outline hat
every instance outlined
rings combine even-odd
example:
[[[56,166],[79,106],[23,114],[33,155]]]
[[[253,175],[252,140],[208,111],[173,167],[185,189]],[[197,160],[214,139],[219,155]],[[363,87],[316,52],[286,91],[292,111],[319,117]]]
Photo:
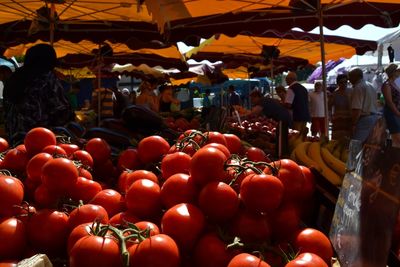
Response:
[[[399,70],[399,68],[397,64],[392,63],[390,64],[385,68],[385,72],[386,74],[389,78],[392,77],[396,70]]]

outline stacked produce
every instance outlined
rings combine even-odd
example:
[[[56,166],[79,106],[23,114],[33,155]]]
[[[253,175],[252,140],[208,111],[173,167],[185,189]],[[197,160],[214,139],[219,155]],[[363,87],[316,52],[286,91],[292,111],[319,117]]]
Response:
[[[136,148],[125,149],[117,158],[112,160],[110,147],[104,140],[97,138],[88,139],[83,147],[74,144],[62,143],[49,129],[35,128],[26,135],[24,143],[14,148],[8,148],[7,140],[1,139],[0,146],[4,156],[0,166],[12,172],[0,174],[0,262],[15,262],[36,253],[46,253],[55,265],[86,266],[176,267],[181,266],[215,267],[284,266],[288,267],[301,266],[328,266],[333,253],[329,239],[318,230],[304,227],[301,220],[308,215],[315,186],[313,176],[309,168],[298,165],[289,158],[271,162],[262,150],[255,147],[244,149],[237,135],[190,130],[181,135],[172,146],[162,136],[150,136],[141,140]]]

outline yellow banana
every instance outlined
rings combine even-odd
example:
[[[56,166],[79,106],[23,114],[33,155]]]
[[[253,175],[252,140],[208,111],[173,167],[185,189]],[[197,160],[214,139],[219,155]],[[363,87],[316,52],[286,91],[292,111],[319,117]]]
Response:
[[[346,172],[346,164],[343,162],[338,158],[334,157],[332,153],[327,150],[327,149],[322,147],[321,150],[321,154],[322,158],[326,164],[338,174],[339,174],[340,177],[344,177]]]
[[[335,146],[334,150],[331,152],[334,157],[340,159],[342,148],[343,147],[339,142],[339,144]]]
[[[332,153],[335,147],[337,146],[338,142],[337,140],[330,140],[324,147],[330,151]]]
[[[295,148],[294,152],[295,156],[299,163],[305,166],[309,167],[313,167],[317,170],[320,171],[321,169],[318,163],[311,159],[307,154],[308,149],[311,144],[311,142],[307,141],[302,143],[301,143]]]
[[[320,173],[329,181],[334,185],[337,186],[341,185],[342,181],[342,178],[326,165],[321,156],[321,147],[319,142],[314,142],[309,145],[309,147],[307,153],[309,157],[317,163],[321,169]]]

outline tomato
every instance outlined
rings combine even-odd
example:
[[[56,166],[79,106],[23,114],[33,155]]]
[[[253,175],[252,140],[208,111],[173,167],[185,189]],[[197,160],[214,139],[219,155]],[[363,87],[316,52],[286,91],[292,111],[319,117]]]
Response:
[[[46,146],[51,145],[56,145],[56,137],[54,133],[50,130],[46,128],[41,127],[37,127],[30,130],[26,135],[24,139],[24,144],[29,155],[32,156],[36,154],[41,152]]]
[[[227,244],[226,244],[214,233],[209,233],[202,236],[197,243],[194,250],[194,262],[197,267],[226,267],[229,262],[234,256],[234,252],[226,248]]]
[[[238,194],[240,191],[240,187],[243,181],[248,175],[255,174],[254,170],[247,168],[249,169],[246,169],[242,172],[236,177],[235,176],[237,175],[235,170],[233,168],[229,170],[229,175],[227,183],[231,183],[233,179],[235,179],[231,185],[231,186]]]
[[[41,152],[37,154],[31,158],[28,162],[26,169],[27,176],[34,181],[38,183],[41,183],[42,168],[44,165],[46,163],[53,158],[50,154]]]
[[[325,234],[315,229],[311,228],[307,228],[298,233],[295,239],[294,243],[297,249],[299,249],[300,253],[308,252],[313,253],[319,256],[326,262],[330,262],[333,255],[333,251],[330,240],[328,238]]]
[[[213,147],[218,149],[222,152],[223,152],[227,159],[230,158],[231,154],[227,147],[224,145],[217,143],[209,143],[202,147],[204,148],[209,147]]]
[[[130,262],[129,267],[135,267],[139,266],[142,267],[180,267],[180,257],[179,250],[175,242],[172,238],[167,235],[163,234],[158,234],[146,239],[140,243],[136,245],[131,246],[128,250],[130,255]]]
[[[203,230],[205,226],[205,219],[203,214],[200,209],[191,204],[183,203],[182,204],[178,204],[167,210],[164,214],[161,220],[161,229],[163,233],[172,237],[177,243],[180,248],[187,251],[192,249]]]
[[[145,164],[159,161],[163,155],[167,154],[170,148],[169,144],[163,137],[154,135],[144,138],[139,142],[138,147],[139,158],[141,162]]]
[[[67,156],[67,152],[61,147],[57,145],[49,145],[44,148],[43,149],[41,152],[47,153],[53,156],[57,156],[59,157],[61,156],[65,157]]]
[[[225,137],[222,133],[214,131],[208,131],[210,132],[205,132],[204,134],[207,138],[207,144],[212,143],[217,143],[221,144],[225,146],[227,146],[227,143]]]
[[[247,149],[245,155],[250,161],[257,162],[271,162],[271,161],[264,151],[259,148],[255,147],[251,147]]]
[[[192,157],[197,150],[197,149],[192,143],[184,142],[179,148],[175,145],[171,146],[170,151],[169,149],[168,154],[171,154],[177,152],[182,152],[186,154],[187,154]]]
[[[85,166],[92,168],[94,164],[93,162],[93,158],[89,152],[82,150],[78,150],[74,152],[73,152],[71,156],[70,157],[71,160],[80,162]]]
[[[15,209],[14,217],[18,219],[22,222],[25,223],[29,220],[30,216],[36,212],[36,208],[34,206],[30,205],[27,202],[23,202],[20,206],[16,206]]]
[[[60,147],[64,149],[64,151],[68,154],[66,155],[71,156],[74,152],[79,150],[80,149],[78,145],[70,143],[63,143],[58,145],[60,146]]]
[[[69,232],[68,227],[68,217],[65,213],[54,210],[48,209],[42,209],[33,214],[29,221],[27,227],[28,231],[28,239],[31,245],[40,252],[47,253],[51,255],[56,254],[62,254],[65,248]]]
[[[240,210],[238,214],[233,219],[229,229],[232,235],[240,237],[243,242],[264,242],[268,241],[271,235],[271,229],[270,224],[266,217],[262,215],[252,213],[246,210]]]
[[[269,264],[257,257],[253,255],[246,253],[241,253],[232,258],[227,267],[271,267]]]
[[[185,153],[181,152],[174,152],[176,153],[168,154],[164,157],[163,158],[161,162],[161,170],[162,176],[165,180],[167,179],[171,176],[177,173],[182,173],[189,174],[190,164],[191,160],[191,156]]]
[[[23,173],[26,169],[27,164],[29,160],[29,157],[26,151],[20,147],[16,147],[7,151],[5,155],[2,163],[2,167],[6,169],[10,170],[19,174]]]
[[[95,227],[97,225],[92,222],[88,223],[84,223],[77,226],[73,229],[69,235],[67,243],[67,251],[69,255],[70,251],[77,241],[82,238],[89,235],[92,231],[92,226]]]
[[[133,170],[137,169],[140,165],[139,157],[138,155],[138,151],[139,150],[130,148],[125,150],[119,155],[118,160],[117,167],[120,171],[127,170],[125,169]]]
[[[284,199],[291,200],[299,200],[302,196],[302,191],[304,184],[304,176],[298,164],[292,160],[288,159],[283,159],[278,161],[274,162],[274,165],[278,168],[279,172],[278,172],[277,176],[282,182],[285,188]]]
[[[276,177],[271,175],[263,174],[253,174],[246,177],[242,182],[240,189],[240,196],[246,207],[251,210],[257,212],[270,212],[278,208],[281,202],[284,192],[284,187],[281,181]]]
[[[84,223],[89,223],[95,221],[105,224],[107,224],[109,219],[107,212],[102,206],[91,204],[86,204],[76,208],[70,213],[68,222],[70,230],[74,229],[77,226]]]
[[[23,199],[24,195],[24,190],[22,182],[15,177],[9,176],[0,175],[0,217],[3,216],[5,217],[13,215],[15,210],[14,207],[16,205],[20,205]]]
[[[79,167],[78,168],[78,173],[79,177],[83,177],[89,180],[93,180],[93,177],[90,171],[81,166]]]
[[[56,158],[50,160],[42,166],[42,183],[50,190],[56,194],[61,195],[74,186],[77,181],[78,175],[78,171],[73,162],[70,160],[63,158]]]
[[[125,186],[123,192],[126,192],[133,183],[138,180],[143,179],[147,179],[152,181],[157,184],[158,184],[158,179],[156,175],[153,172],[145,170],[135,170],[137,171],[129,172],[126,174],[126,178]]]
[[[99,205],[106,209],[107,212],[109,217],[111,217],[118,213],[122,211],[124,207],[124,200],[121,194],[118,192],[112,189],[106,189],[97,193],[89,203]]]
[[[300,225],[300,217],[298,209],[292,204],[285,203],[278,208],[271,216],[271,223],[273,230],[273,234],[276,240],[280,240],[291,241],[299,229]]]
[[[118,266],[122,266],[122,263],[120,255],[119,246],[117,242],[114,238],[110,237],[102,237],[90,235],[82,238],[77,241],[70,251],[69,262],[69,267],[103,267]]]
[[[114,216],[110,218],[109,223],[110,224],[114,226],[121,225],[126,225],[126,222],[133,223],[135,223],[139,221],[139,219],[134,215],[127,211],[126,211],[115,214]]]
[[[129,211],[140,218],[152,218],[158,215],[161,211],[161,202],[160,189],[159,185],[150,180],[146,179],[141,179],[136,181],[131,185],[126,193],[125,202],[126,200],[126,205]]]
[[[0,153],[1,153],[7,150],[8,148],[9,150],[9,145],[8,141],[4,138],[0,137]]]
[[[202,148],[196,152],[193,156],[191,161],[190,172],[192,177],[196,184],[203,186],[204,185],[211,181],[221,181],[225,178],[227,174],[224,168],[224,164],[227,159],[225,155],[219,150],[215,148],[211,147]]]
[[[6,260],[8,261],[4,261],[0,262],[0,267],[16,267],[18,266],[18,262],[20,261],[16,260]]]
[[[23,254],[27,244],[26,235],[26,230],[25,225],[21,221],[16,218],[4,218],[0,220],[0,238],[3,242],[0,242],[0,259],[19,259]]]
[[[300,253],[296,258],[285,265],[285,267],[328,267],[328,266],[324,261],[322,258],[315,254],[311,253]]]
[[[45,185],[41,184],[41,185],[37,187],[34,193],[34,200],[36,205],[43,208],[55,208],[58,202],[59,198],[59,196],[50,190]]]
[[[315,191],[315,179],[314,175],[309,168],[301,165],[299,166],[303,174],[304,180],[303,186],[301,191],[302,193],[303,198],[308,199],[310,199],[314,193]]]
[[[192,177],[186,174],[178,173],[169,177],[164,183],[161,188],[161,201],[165,208],[170,208],[176,204],[185,203],[192,203],[195,201],[197,194],[197,189]]]
[[[97,182],[83,177],[78,177],[77,180],[76,184],[71,188],[68,194],[72,199],[77,201],[82,200],[83,203],[87,203],[93,199],[102,189],[101,185]]]
[[[204,186],[200,192],[198,200],[199,206],[204,213],[211,221],[220,222],[224,222],[230,219],[237,213],[239,206],[239,199],[237,194],[230,186],[225,183],[214,181],[216,182],[211,182]]]
[[[160,234],[160,230],[158,226],[155,224],[151,222],[147,221],[138,221],[140,222],[136,222],[135,224],[140,230],[144,230],[148,229],[150,236],[152,236]]]
[[[100,164],[107,161],[110,158],[111,154],[111,148],[107,142],[104,139],[100,138],[92,138],[87,142],[85,146],[85,150],[92,156],[94,162]]]
[[[95,162],[93,170],[93,176],[95,180],[103,181],[111,185],[114,181],[114,179],[117,179],[119,175],[119,171],[117,169],[114,165],[111,159],[109,159],[106,161],[101,163],[97,163]]]
[[[223,134],[225,138],[227,145],[226,145],[229,150],[231,154],[239,154],[241,150],[242,146],[240,138],[234,134]]]

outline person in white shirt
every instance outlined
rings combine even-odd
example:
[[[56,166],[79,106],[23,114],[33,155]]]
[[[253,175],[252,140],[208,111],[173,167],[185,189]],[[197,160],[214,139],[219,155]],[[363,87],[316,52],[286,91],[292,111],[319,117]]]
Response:
[[[317,135],[321,136],[325,135],[325,115],[324,98],[324,94],[322,90],[322,84],[320,81],[316,81],[314,85],[314,91],[309,93],[310,112],[311,118],[311,132],[313,136],[317,136]]]

